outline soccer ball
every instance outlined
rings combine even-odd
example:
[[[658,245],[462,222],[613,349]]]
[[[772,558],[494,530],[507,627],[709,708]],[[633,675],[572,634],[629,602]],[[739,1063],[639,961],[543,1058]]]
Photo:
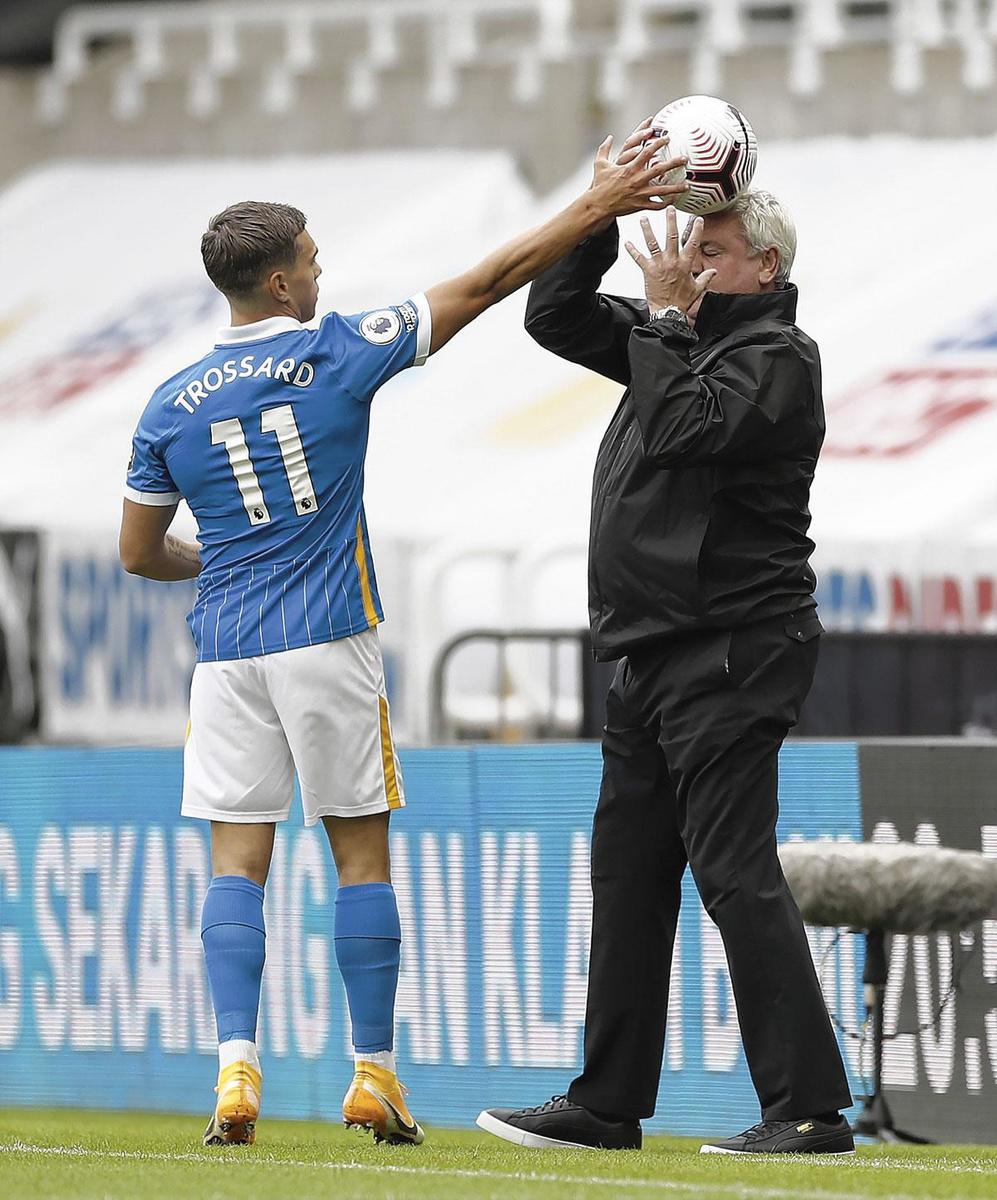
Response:
[[[655,137],[667,130],[670,141],[663,153],[666,158],[688,156],[688,167],[679,167],[661,176],[661,182],[672,184],[688,179],[692,186],[689,191],[673,198],[676,209],[697,215],[715,212],[727,207],[751,182],[757,162],[757,140],[750,124],[735,106],[719,98],[702,95],[693,95],[674,101],[662,108],[652,119],[652,130]]]

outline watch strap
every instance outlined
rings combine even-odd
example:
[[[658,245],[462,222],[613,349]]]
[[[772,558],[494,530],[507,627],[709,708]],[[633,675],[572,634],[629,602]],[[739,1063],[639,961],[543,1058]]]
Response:
[[[679,320],[685,323],[686,315],[682,309],[675,305],[670,305],[662,308],[649,311],[649,322],[665,319]]]

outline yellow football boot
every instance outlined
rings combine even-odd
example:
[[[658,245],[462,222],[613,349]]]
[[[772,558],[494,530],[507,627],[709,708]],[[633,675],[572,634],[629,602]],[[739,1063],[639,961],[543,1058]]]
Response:
[[[255,1143],[255,1126],[259,1113],[261,1097],[261,1072],[246,1061],[238,1061],[220,1070],[216,1091],[218,1096],[214,1113],[207,1126],[203,1139],[204,1146],[244,1144],[251,1145]]]
[[[357,1063],[353,1081],[343,1103],[343,1121],[349,1127],[372,1130],[376,1142],[386,1141],[391,1144],[422,1144],[425,1134],[409,1111],[405,1098],[407,1091],[395,1074],[372,1063],[361,1061]]]

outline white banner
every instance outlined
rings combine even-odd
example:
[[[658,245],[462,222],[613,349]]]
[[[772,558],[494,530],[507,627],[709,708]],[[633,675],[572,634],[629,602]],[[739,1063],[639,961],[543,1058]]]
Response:
[[[184,738],[188,713],[189,685],[196,655],[186,619],[195,595],[194,581],[166,584],[127,575],[119,564],[115,534],[50,532],[41,535],[42,557],[39,591],[42,695],[41,735],[48,740],[107,744],[180,745]],[[412,738],[406,717],[410,704],[411,677],[406,665],[405,602],[409,566],[404,545],[381,538],[375,548],[383,601],[389,619],[380,630],[395,736],[404,741]]]
[[[115,537],[75,532],[71,535],[56,533],[44,534],[40,591],[41,617],[42,735],[49,740],[177,745],[183,742],[187,717],[190,675],[194,664],[194,647],[185,620],[194,598],[194,582],[164,584],[127,575],[119,564]]]

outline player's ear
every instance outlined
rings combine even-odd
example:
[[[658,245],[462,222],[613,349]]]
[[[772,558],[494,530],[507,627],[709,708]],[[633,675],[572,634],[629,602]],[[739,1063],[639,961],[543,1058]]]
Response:
[[[285,301],[289,296],[289,291],[287,277],[285,272],[281,270],[275,270],[269,276],[266,283],[266,289],[273,299],[279,301]]]
[[[759,284],[764,288],[773,284],[778,274],[780,259],[779,250],[775,247],[768,247],[759,257]]]

